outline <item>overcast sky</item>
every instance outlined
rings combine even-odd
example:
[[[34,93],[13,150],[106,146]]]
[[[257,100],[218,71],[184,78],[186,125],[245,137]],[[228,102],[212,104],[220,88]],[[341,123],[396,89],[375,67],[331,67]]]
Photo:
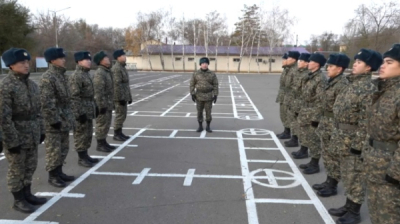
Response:
[[[243,1],[233,0],[194,0],[189,1],[181,0],[113,0],[109,1],[89,0],[70,0],[66,1],[52,0],[19,0],[20,3],[30,8],[32,13],[43,12],[50,10],[58,10],[70,7],[72,8],[59,12],[72,20],[83,18],[90,24],[97,24],[102,27],[107,27],[111,26],[116,27],[123,28],[135,23],[136,14],[140,11],[144,12],[148,12],[162,8],[165,9],[171,9],[175,17],[195,18],[203,18],[205,14],[211,11],[217,10],[221,15],[226,16],[230,29],[233,29],[233,25],[241,14],[240,10],[244,8],[244,4],[250,5],[255,4],[260,5],[267,10],[272,4],[276,4],[283,8],[288,9],[290,14],[297,18],[296,24],[292,32],[293,36],[298,35],[299,44],[305,44],[309,39],[312,34],[318,35],[326,31],[331,31],[338,34],[342,34],[345,23],[354,16],[354,10],[361,4],[379,3],[386,0],[310,0],[303,1],[295,0],[247,0]]]

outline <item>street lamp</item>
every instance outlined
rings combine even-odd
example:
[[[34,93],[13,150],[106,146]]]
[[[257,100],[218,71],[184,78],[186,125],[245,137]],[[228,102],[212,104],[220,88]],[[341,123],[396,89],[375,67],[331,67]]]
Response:
[[[67,7],[69,8],[65,8],[60,10],[55,11],[49,10],[49,11],[54,13],[55,23],[54,25],[55,29],[56,46],[58,49],[58,37],[57,26],[57,22],[56,24],[57,20],[56,13],[62,11],[66,10],[72,7]]]

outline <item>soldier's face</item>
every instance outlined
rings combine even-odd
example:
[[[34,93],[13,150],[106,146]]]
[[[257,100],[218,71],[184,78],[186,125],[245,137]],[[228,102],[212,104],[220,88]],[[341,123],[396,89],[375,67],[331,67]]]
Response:
[[[307,68],[308,66],[308,62],[307,62],[303,60],[299,60],[298,63],[298,68]]]
[[[371,69],[372,68],[365,63],[365,62],[358,59],[357,58],[353,65],[353,67],[352,74],[357,75],[364,74],[370,71]]]
[[[65,58],[59,58],[55,60],[52,60],[51,62],[52,64],[60,67],[65,68],[65,62],[66,62]]]
[[[117,58],[119,59],[116,59],[120,62],[125,63],[126,61],[126,57],[127,56],[123,55]]]
[[[17,73],[25,75],[29,73],[29,70],[30,66],[29,65],[29,61],[27,60],[23,60],[25,61],[21,61],[16,63],[12,65],[10,65],[11,70],[12,70]]]
[[[78,64],[83,67],[86,68],[91,68],[91,60],[87,59],[86,59],[79,61]]]
[[[108,57],[104,57],[100,63],[102,65],[106,67],[109,67],[111,64],[110,59]]]
[[[396,77],[400,76],[400,62],[391,58],[387,57],[384,60],[384,61],[380,68],[379,75],[380,78],[385,79]]]
[[[286,62],[288,66],[289,65],[294,65],[292,64],[296,63],[296,59],[289,57]]]
[[[312,71],[314,71],[318,69],[319,67],[319,63],[312,61],[311,60],[308,64],[308,69]]]
[[[201,69],[205,70],[208,69],[208,64],[207,63],[203,63],[199,66],[201,66]]]
[[[332,78],[337,76],[338,75],[342,72],[342,67],[339,67],[335,65],[329,64],[328,63],[327,69],[327,73],[328,77]]]

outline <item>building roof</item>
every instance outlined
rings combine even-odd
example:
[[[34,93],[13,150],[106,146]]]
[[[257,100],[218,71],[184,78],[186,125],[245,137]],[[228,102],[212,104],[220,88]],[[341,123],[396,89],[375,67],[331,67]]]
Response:
[[[190,55],[194,55],[194,46],[192,45],[148,45],[149,54],[160,54],[161,52],[164,54],[169,54],[169,55],[173,52],[174,55],[182,55],[184,50],[185,54]],[[275,55],[273,56],[282,55],[289,51],[298,51],[301,53],[310,53],[303,47],[278,47],[272,48],[271,52],[269,47],[260,47],[259,51],[259,55],[262,56]],[[218,46],[218,48],[215,46],[208,46],[208,55],[215,55],[218,49],[218,55],[234,55],[240,55],[241,46]],[[196,55],[206,55],[206,48],[203,46],[196,46]],[[249,55],[251,51],[251,47],[249,47],[244,49],[244,55]],[[252,53],[253,57],[257,55],[257,47],[253,47]],[[145,48],[139,52],[143,55],[146,55],[146,48]]]

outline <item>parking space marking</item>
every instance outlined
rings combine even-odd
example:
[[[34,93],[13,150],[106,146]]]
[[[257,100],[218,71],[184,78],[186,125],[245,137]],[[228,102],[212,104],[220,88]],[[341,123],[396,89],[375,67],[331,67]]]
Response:
[[[141,183],[151,169],[152,168],[144,168],[141,173],[140,173],[132,184],[135,185],[137,185]]]
[[[58,192],[38,192],[34,195],[36,196],[41,197],[53,197],[59,194]],[[72,198],[84,198],[85,196],[85,194],[73,193],[66,193],[61,195],[63,196],[61,197]]]
[[[184,181],[183,186],[191,186],[193,179],[195,171],[195,169],[189,169],[187,173],[186,177]]]

